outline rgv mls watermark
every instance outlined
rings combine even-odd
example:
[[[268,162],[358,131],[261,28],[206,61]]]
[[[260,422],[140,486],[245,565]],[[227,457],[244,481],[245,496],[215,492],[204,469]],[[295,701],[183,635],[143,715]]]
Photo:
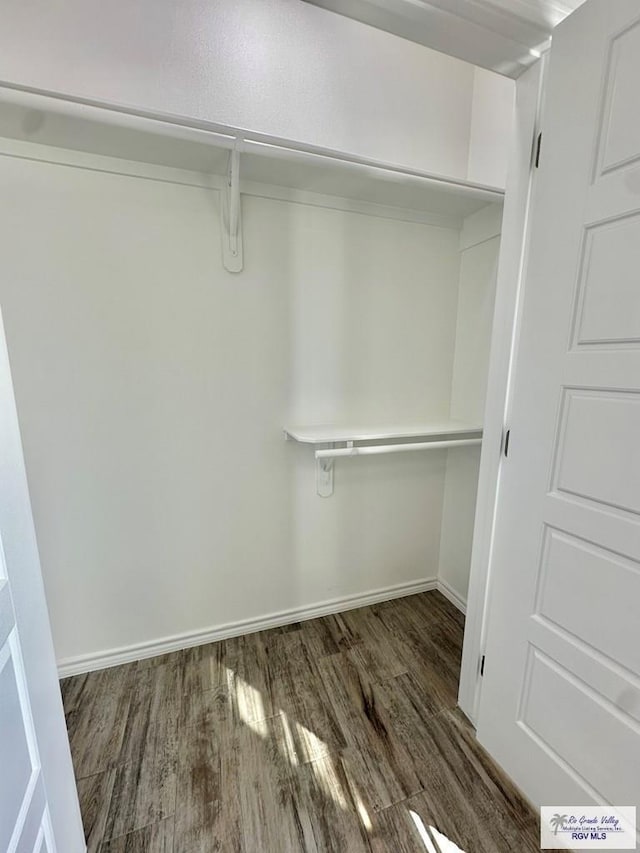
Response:
[[[636,819],[636,806],[587,806],[583,807],[569,806],[542,806],[541,811],[541,849],[596,850],[637,850]]]

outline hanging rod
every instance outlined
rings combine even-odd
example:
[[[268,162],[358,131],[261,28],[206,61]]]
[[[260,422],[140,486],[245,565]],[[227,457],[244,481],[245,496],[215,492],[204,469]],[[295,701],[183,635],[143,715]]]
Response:
[[[315,451],[315,459],[330,459],[334,458],[364,455],[375,455],[433,449],[444,449],[454,447],[477,445],[481,444],[483,438],[476,438],[398,444],[362,446],[341,448],[321,449]]]
[[[432,449],[443,449],[482,444],[482,426],[453,420],[405,424],[343,425],[332,424],[301,426],[288,426],[284,428],[285,438],[304,444],[315,445],[316,492],[321,497],[330,497],[333,493],[334,458],[362,455],[375,455]],[[404,443],[371,444],[373,441],[404,441]],[[336,447],[336,443],[347,446]]]

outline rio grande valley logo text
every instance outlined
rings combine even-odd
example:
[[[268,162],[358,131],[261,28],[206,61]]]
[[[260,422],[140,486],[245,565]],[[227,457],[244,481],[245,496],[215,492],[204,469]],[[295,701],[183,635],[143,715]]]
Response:
[[[572,841],[596,840],[606,840],[608,832],[614,833],[623,831],[620,820],[614,815],[609,815],[599,818],[597,816],[589,817],[585,815],[580,816],[555,813],[549,821],[555,836],[560,832],[570,833]],[[599,828],[594,829],[595,825]]]
[[[554,806],[542,806],[541,811],[541,849],[576,849],[587,850],[594,849],[635,850],[637,838],[636,833],[636,807],[616,806],[564,807]]]

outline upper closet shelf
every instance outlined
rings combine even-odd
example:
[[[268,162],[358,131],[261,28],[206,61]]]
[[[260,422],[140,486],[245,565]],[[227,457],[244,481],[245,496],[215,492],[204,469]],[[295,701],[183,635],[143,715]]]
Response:
[[[242,227],[235,209],[238,193],[277,198],[361,212],[370,212],[459,228],[464,218],[489,204],[502,202],[504,193],[501,189],[375,161],[358,156],[224,126],[186,121],[177,117],[157,117],[71,101],[59,97],[0,87],[0,135],[4,152],[13,153],[11,139],[17,156],[33,156],[63,162],[89,154],[112,159],[99,165],[104,171],[117,171],[123,161],[190,171],[192,177],[183,181],[197,183],[206,176],[205,186],[214,186],[227,192],[234,217],[231,227]],[[46,157],[42,152],[41,146],[48,146]],[[238,235],[230,234],[230,243]]]

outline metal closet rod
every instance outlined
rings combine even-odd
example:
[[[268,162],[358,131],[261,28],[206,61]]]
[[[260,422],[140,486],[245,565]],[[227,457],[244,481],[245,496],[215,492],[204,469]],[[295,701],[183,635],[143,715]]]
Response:
[[[337,448],[315,450],[315,459],[326,459],[364,455],[374,455],[434,449],[443,449],[464,446],[480,445],[483,438],[474,438],[400,444]]]

